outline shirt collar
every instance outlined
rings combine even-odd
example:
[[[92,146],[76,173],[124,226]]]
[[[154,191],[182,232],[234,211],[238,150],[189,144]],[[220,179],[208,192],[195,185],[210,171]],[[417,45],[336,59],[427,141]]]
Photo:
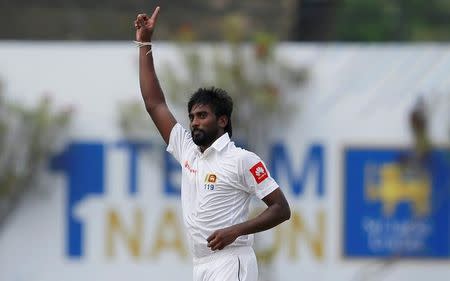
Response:
[[[211,146],[212,147],[217,151],[221,151],[230,141],[230,137],[229,137],[228,133],[225,133],[215,141]]]
[[[215,151],[220,151],[225,148],[230,141],[230,137],[229,137],[228,133],[224,133],[222,136],[215,140],[211,146],[206,149],[203,153],[203,156],[209,154],[212,149],[217,150]],[[200,151],[200,149],[198,146],[197,153],[202,154]]]

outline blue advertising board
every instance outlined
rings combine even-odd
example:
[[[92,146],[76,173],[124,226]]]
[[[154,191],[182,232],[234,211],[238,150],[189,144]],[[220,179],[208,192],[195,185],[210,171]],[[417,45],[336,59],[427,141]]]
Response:
[[[450,259],[450,166],[449,161],[450,149],[434,149],[425,157],[418,159],[412,151],[392,148],[349,148],[344,151],[343,221],[343,255],[347,258],[427,258]]]

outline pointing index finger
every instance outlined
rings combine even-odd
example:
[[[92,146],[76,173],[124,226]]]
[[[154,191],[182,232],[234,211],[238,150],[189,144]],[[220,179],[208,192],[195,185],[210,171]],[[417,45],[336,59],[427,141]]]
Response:
[[[154,11],[150,19],[151,21],[156,22],[160,9],[160,8],[161,7],[157,6]]]

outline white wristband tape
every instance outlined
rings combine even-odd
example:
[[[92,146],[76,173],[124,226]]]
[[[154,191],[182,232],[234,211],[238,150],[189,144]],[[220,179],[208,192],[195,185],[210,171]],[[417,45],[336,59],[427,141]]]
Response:
[[[150,48],[150,50],[145,54],[147,55],[152,52],[151,45],[152,47],[152,43],[150,42],[145,42],[133,41],[137,46],[139,48],[146,46],[149,46]]]

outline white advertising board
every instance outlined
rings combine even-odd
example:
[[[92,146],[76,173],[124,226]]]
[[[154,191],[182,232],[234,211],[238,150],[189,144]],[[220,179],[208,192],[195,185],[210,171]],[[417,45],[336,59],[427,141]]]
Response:
[[[288,121],[270,123],[261,154],[287,196],[292,208],[292,218],[275,229],[257,236],[255,248],[260,258],[261,280],[334,280],[448,280],[450,273],[449,200],[438,210],[429,210],[417,218],[413,195],[399,195],[393,213],[385,213],[382,205],[389,201],[382,194],[368,199],[357,187],[366,188],[365,167],[374,165],[381,175],[373,183],[380,190],[391,183],[380,178],[384,168],[413,144],[408,122],[410,113],[419,96],[423,96],[429,108],[429,130],[432,141],[441,146],[449,141],[450,85],[450,45],[347,45],[281,44],[276,51],[278,57],[293,64],[309,68],[309,81],[300,89],[291,89],[285,94],[297,107]],[[3,92],[13,101],[33,105],[44,95],[49,95],[57,106],[72,105],[75,110],[70,142],[51,162],[48,172],[51,186],[45,194],[30,192],[8,219],[0,233],[0,281],[29,280],[37,281],[124,280],[191,280],[191,263],[183,230],[179,192],[180,170],[156,136],[146,143],[135,143],[125,140],[118,124],[118,107],[121,102],[140,98],[137,67],[137,51],[130,42],[85,43],[41,42],[0,42],[0,77],[4,87]],[[156,67],[166,62],[176,65],[180,55],[174,45],[161,42],[154,44]],[[431,184],[423,187],[434,195],[429,198],[431,206],[439,188]],[[178,108],[175,114],[182,124],[187,125],[187,114]],[[448,184],[444,163],[435,176]],[[438,158],[446,152],[440,150],[436,152]]]

